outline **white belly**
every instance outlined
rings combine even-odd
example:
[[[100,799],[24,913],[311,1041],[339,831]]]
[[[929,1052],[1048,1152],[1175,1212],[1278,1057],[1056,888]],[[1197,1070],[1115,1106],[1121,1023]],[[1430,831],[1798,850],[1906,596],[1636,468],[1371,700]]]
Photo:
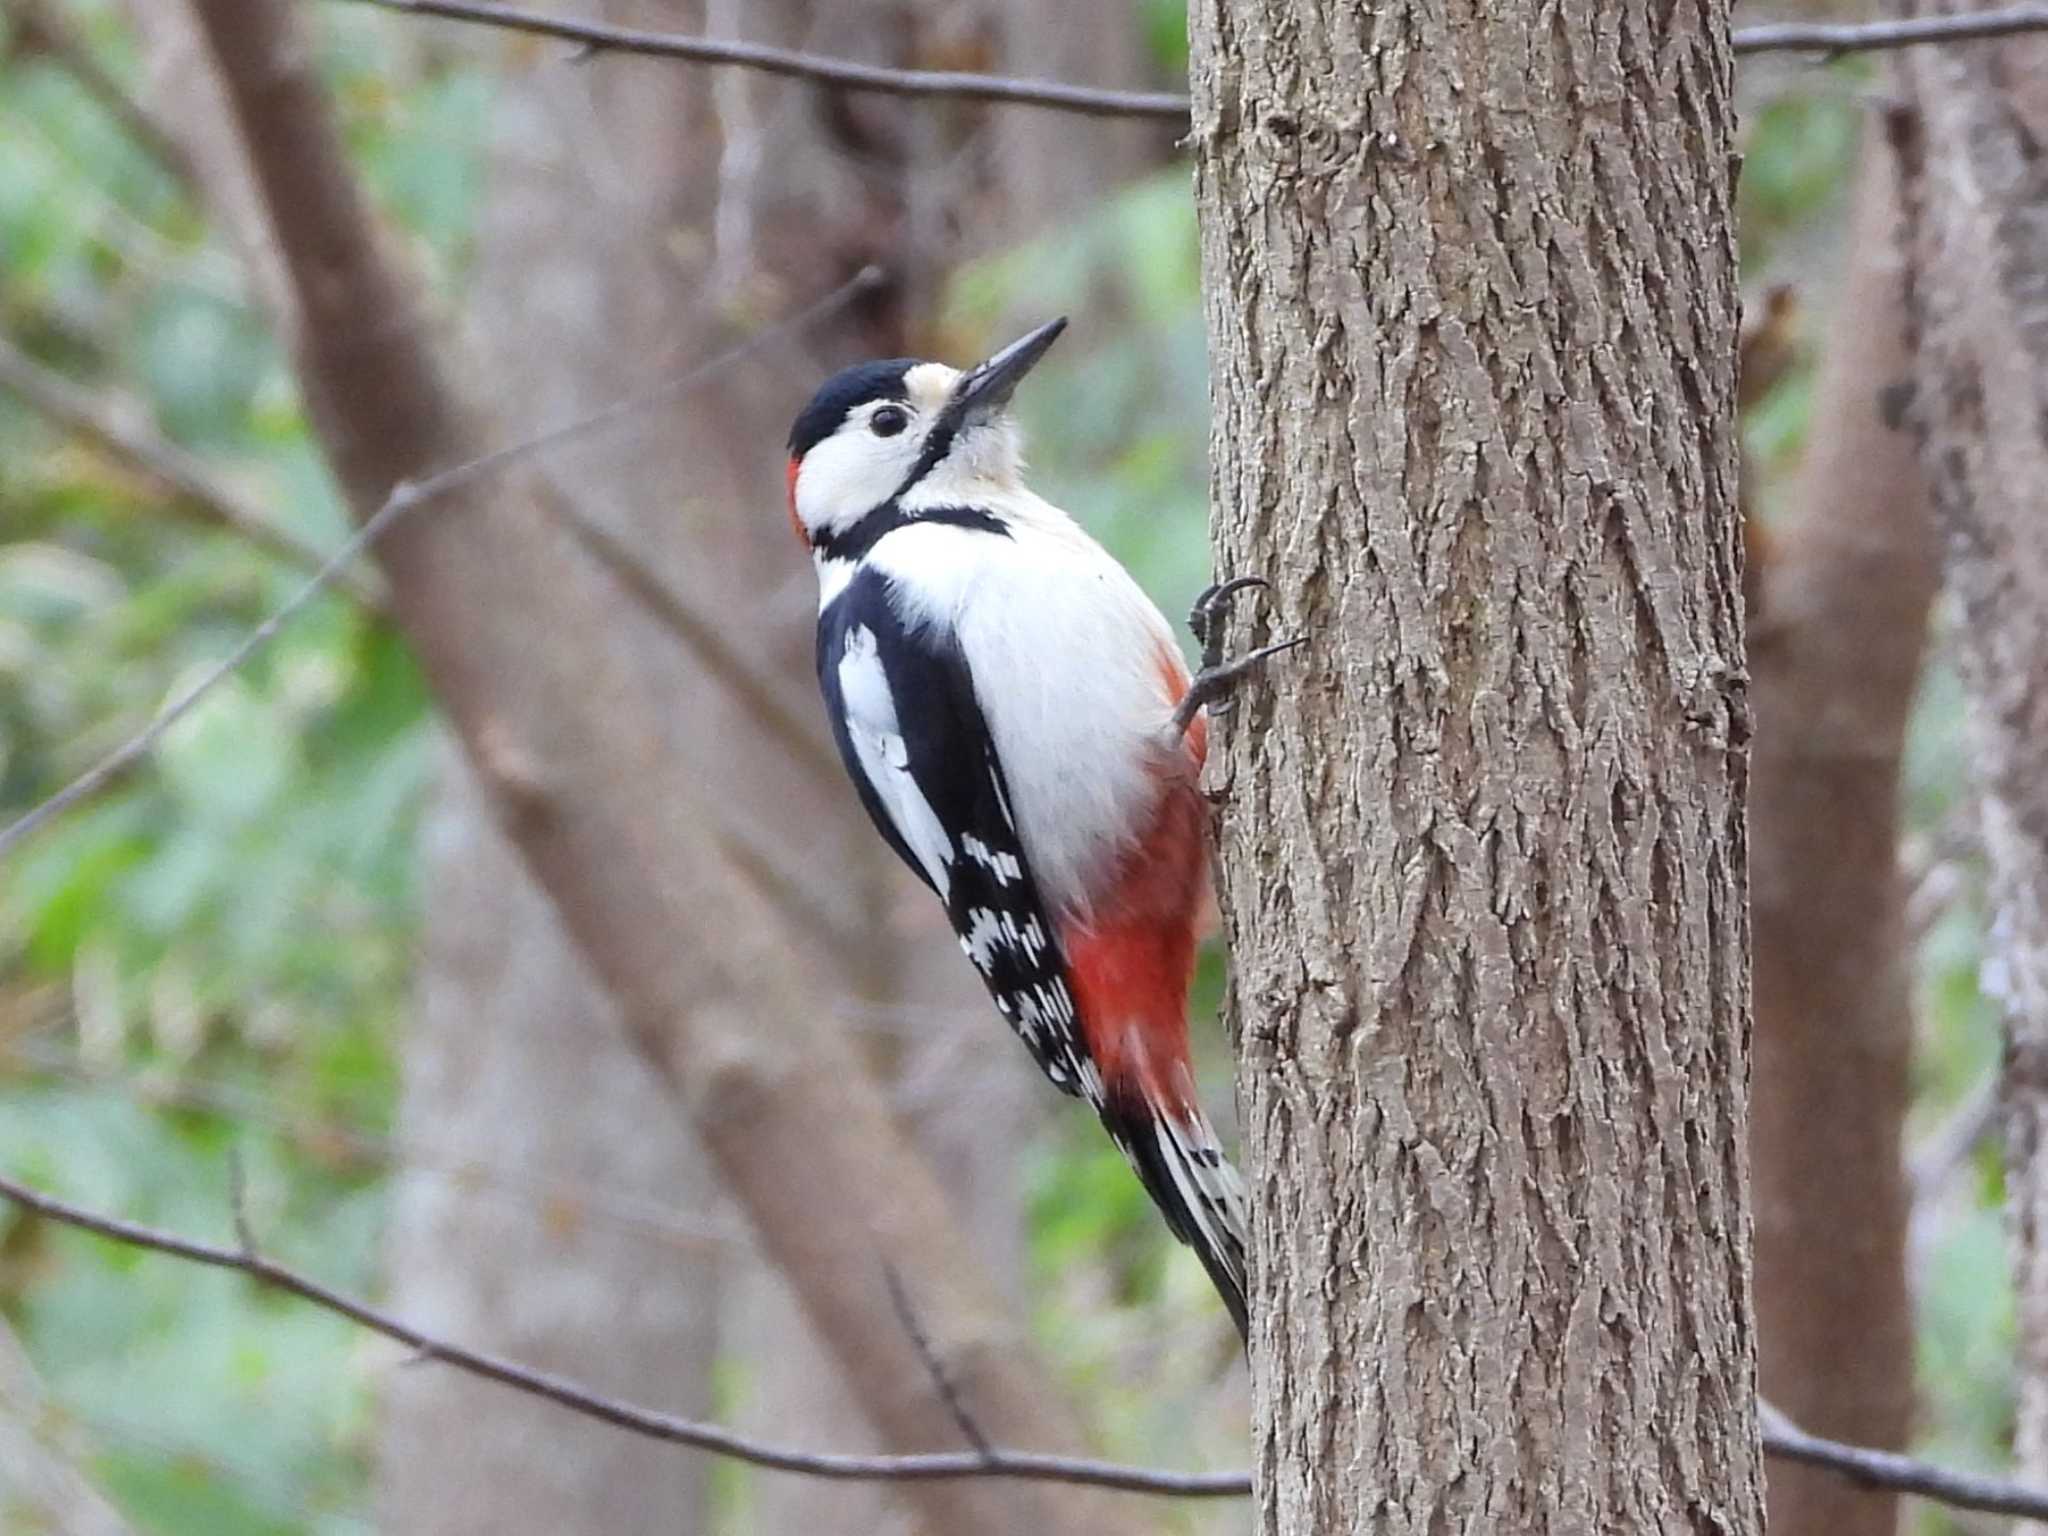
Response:
[[[959,635],[1001,761],[1024,848],[1047,902],[1057,913],[1084,914],[1150,816],[1158,791],[1158,769],[1177,749],[1168,727],[1173,703],[1163,666],[1176,652],[1168,623],[1125,571],[1073,525],[1047,530],[1026,523],[1009,539],[935,523],[905,528],[880,541],[870,559],[895,580],[891,592],[906,624],[943,624]]]

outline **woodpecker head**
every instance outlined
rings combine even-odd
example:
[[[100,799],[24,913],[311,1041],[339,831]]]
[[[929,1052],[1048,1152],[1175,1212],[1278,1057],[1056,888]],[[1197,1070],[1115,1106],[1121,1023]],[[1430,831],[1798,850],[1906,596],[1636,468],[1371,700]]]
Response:
[[[791,518],[807,547],[842,536],[869,514],[897,502],[912,511],[919,503],[980,505],[983,492],[1015,489],[1020,469],[1020,444],[1006,407],[1015,388],[1066,327],[1064,317],[1042,326],[963,373],[940,363],[898,358],[848,367],[826,382],[796,419],[789,438],[788,486]]]

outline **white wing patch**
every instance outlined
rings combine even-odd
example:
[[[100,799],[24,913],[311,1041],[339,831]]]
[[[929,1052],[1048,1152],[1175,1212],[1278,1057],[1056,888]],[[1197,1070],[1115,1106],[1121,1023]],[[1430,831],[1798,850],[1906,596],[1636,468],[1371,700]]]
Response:
[[[1008,936],[1015,942],[1015,920],[1007,913],[999,914],[988,907],[975,907],[968,915],[966,927],[960,935],[962,949],[985,978],[992,972],[995,948]],[[971,844],[976,841],[970,836],[964,840]]]
[[[955,851],[951,839],[908,768],[908,751],[873,631],[857,624],[847,631],[837,673],[849,738],[862,769],[898,831],[943,900],[948,894]]]
[[[1016,855],[1007,851],[991,850],[980,838],[968,833],[961,841],[966,856],[986,868],[999,885],[1011,884],[1022,880],[1022,869],[1020,861]],[[1006,803],[1003,808],[1006,816],[1008,812]],[[1000,797],[1000,782],[997,790]]]

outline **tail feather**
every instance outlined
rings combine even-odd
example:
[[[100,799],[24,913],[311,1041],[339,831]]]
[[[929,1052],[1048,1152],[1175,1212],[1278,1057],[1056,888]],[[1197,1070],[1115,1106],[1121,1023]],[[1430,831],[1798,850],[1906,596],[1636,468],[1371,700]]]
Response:
[[[1212,1127],[1197,1107],[1166,1112],[1144,1103],[1127,1106],[1112,1100],[1100,1110],[1104,1125],[1124,1153],[1175,1236],[1195,1251],[1230,1313],[1242,1339],[1248,1338],[1247,1287],[1248,1202],[1243,1182],[1226,1157]]]

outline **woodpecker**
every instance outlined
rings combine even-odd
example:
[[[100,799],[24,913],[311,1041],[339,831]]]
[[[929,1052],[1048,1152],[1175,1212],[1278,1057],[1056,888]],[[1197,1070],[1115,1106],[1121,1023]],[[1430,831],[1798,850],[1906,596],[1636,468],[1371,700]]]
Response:
[[[1019,433],[1006,408],[1017,385],[1064,329],[1064,319],[1043,326],[964,373],[937,362],[893,358],[849,367],[826,382],[797,417],[789,439],[788,512],[819,576],[817,667],[835,741],[862,803],[883,838],[942,903],[961,946],[1006,1020],[1054,1086],[1091,1104],[1178,1238],[1195,1250],[1243,1336],[1246,1330],[1247,1203],[1243,1185],[1200,1106],[1190,1061],[1186,1007],[1206,877],[1205,808],[1197,786],[1207,745],[1204,713],[1252,666],[1295,640],[1222,661],[1222,608],[1252,577],[1211,587],[1192,615],[1205,665],[1191,678],[1167,621],[1126,571],[1071,519],[1022,484]]]

